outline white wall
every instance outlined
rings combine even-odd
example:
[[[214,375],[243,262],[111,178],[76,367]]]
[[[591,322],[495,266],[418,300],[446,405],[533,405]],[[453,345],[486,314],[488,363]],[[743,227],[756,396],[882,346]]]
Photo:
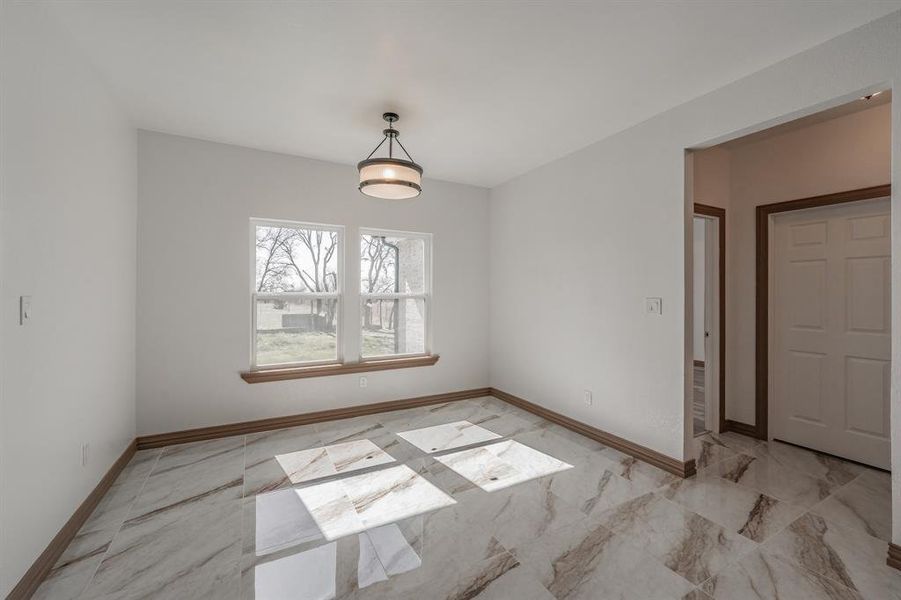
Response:
[[[138,432],[149,434],[488,386],[487,350],[487,189],[427,180],[421,197],[412,201],[383,201],[364,196],[356,190],[358,179],[355,167],[148,132],[139,132],[138,331]],[[346,284],[351,289],[359,286],[357,227],[374,227],[434,233],[433,351],[442,356],[436,366],[368,373],[368,388],[360,389],[357,375],[350,375],[248,385],[238,375],[249,367],[250,337],[250,260],[249,219],[255,217],[346,225]],[[360,320],[357,303],[346,302],[348,327]]]
[[[710,189],[727,181],[727,286],[726,418],[753,425],[755,421],[755,334],[756,206],[836,192],[891,183],[891,104],[885,104],[747,143],[738,141],[697,153],[694,174],[696,188]]]
[[[136,132],[93,74],[39,5],[5,2],[0,7],[2,72],[0,167],[0,281],[0,461],[0,595],[5,596],[135,436],[134,375],[134,343],[136,211]],[[33,319],[27,327],[18,327],[18,296],[32,295]],[[90,443],[88,466],[81,466],[81,443]]]
[[[679,459],[689,456],[689,396],[692,341],[684,323],[691,318],[691,206],[685,194],[685,149],[713,144],[847,101],[874,87],[888,84],[901,78],[901,12],[889,16],[742,79],[506,183],[491,191],[490,210],[491,283],[490,302],[491,385]],[[663,297],[663,316],[645,315],[644,297]],[[894,431],[901,429],[901,389],[893,383]],[[894,247],[901,248],[901,211],[893,211]],[[899,111],[893,104],[894,151],[899,151]],[[901,293],[901,262],[895,262],[893,294]],[[895,440],[896,478],[901,476],[901,440]],[[581,390],[593,389],[595,402],[590,408],[581,401]],[[893,346],[893,359],[901,359],[900,331]],[[894,320],[901,318],[901,303],[894,303]],[[894,494],[901,511],[901,486]],[[895,160],[894,179],[898,179],[901,169]],[[901,539],[901,522],[897,522],[895,536]]]
[[[706,218],[695,217],[693,221],[693,277],[694,281],[693,288],[694,305],[693,330],[693,360],[705,362],[705,294]]]

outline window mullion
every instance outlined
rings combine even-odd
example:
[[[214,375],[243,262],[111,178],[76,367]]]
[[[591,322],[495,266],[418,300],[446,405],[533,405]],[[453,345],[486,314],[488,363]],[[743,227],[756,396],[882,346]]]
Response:
[[[429,295],[425,293],[389,293],[385,294],[360,294],[362,299],[376,300],[413,299],[413,300],[420,299],[426,300]]]

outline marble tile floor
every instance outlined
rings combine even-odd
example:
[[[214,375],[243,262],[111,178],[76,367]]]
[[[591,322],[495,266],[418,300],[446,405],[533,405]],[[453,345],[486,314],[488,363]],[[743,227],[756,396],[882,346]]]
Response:
[[[686,481],[492,398],[482,398],[294,428],[138,452],[37,592],[35,598],[284,600],[341,599],[676,599],[901,599],[901,573],[884,565],[890,529],[890,475],[778,442],[765,443],[731,434],[695,437],[699,473]]]

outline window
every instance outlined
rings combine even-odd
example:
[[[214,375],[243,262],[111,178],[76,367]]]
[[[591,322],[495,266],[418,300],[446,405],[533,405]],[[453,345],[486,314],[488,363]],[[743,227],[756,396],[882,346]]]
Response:
[[[345,304],[344,257],[345,229],[341,226],[251,219],[252,265],[251,278],[251,369],[240,375],[249,383],[434,365],[439,357],[431,353],[430,317],[432,285],[431,264],[432,234],[359,229],[360,257],[359,298],[352,298],[351,305]],[[343,322],[357,311],[360,321],[347,329]],[[350,292],[357,295],[356,283],[352,282]]]
[[[431,237],[426,234],[363,230],[361,234],[360,260],[361,276],[361,355],[363,359],[380,357],[427,354],[429,350],[428,327],[428,316],[431,289],[430,272]]]
[[[340,314],[342,293],[343,231],[342,227],[283,222],[253,221],[254,251],[254,281],[252,293],[253,319],[252,368],[281,367],[300,364],[335,363],[341,360]]]

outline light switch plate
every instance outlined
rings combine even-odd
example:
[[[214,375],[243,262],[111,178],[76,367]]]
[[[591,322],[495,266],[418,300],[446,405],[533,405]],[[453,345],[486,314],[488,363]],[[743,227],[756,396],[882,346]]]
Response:
[[[646,313],[656,315],[662,315],[662,298],[656,297],[647,297],[646,300]]]
[[[26,325],[31,318],[31,296],[20,296],[20,315],[19,313],[20,321],[19,325]]]

